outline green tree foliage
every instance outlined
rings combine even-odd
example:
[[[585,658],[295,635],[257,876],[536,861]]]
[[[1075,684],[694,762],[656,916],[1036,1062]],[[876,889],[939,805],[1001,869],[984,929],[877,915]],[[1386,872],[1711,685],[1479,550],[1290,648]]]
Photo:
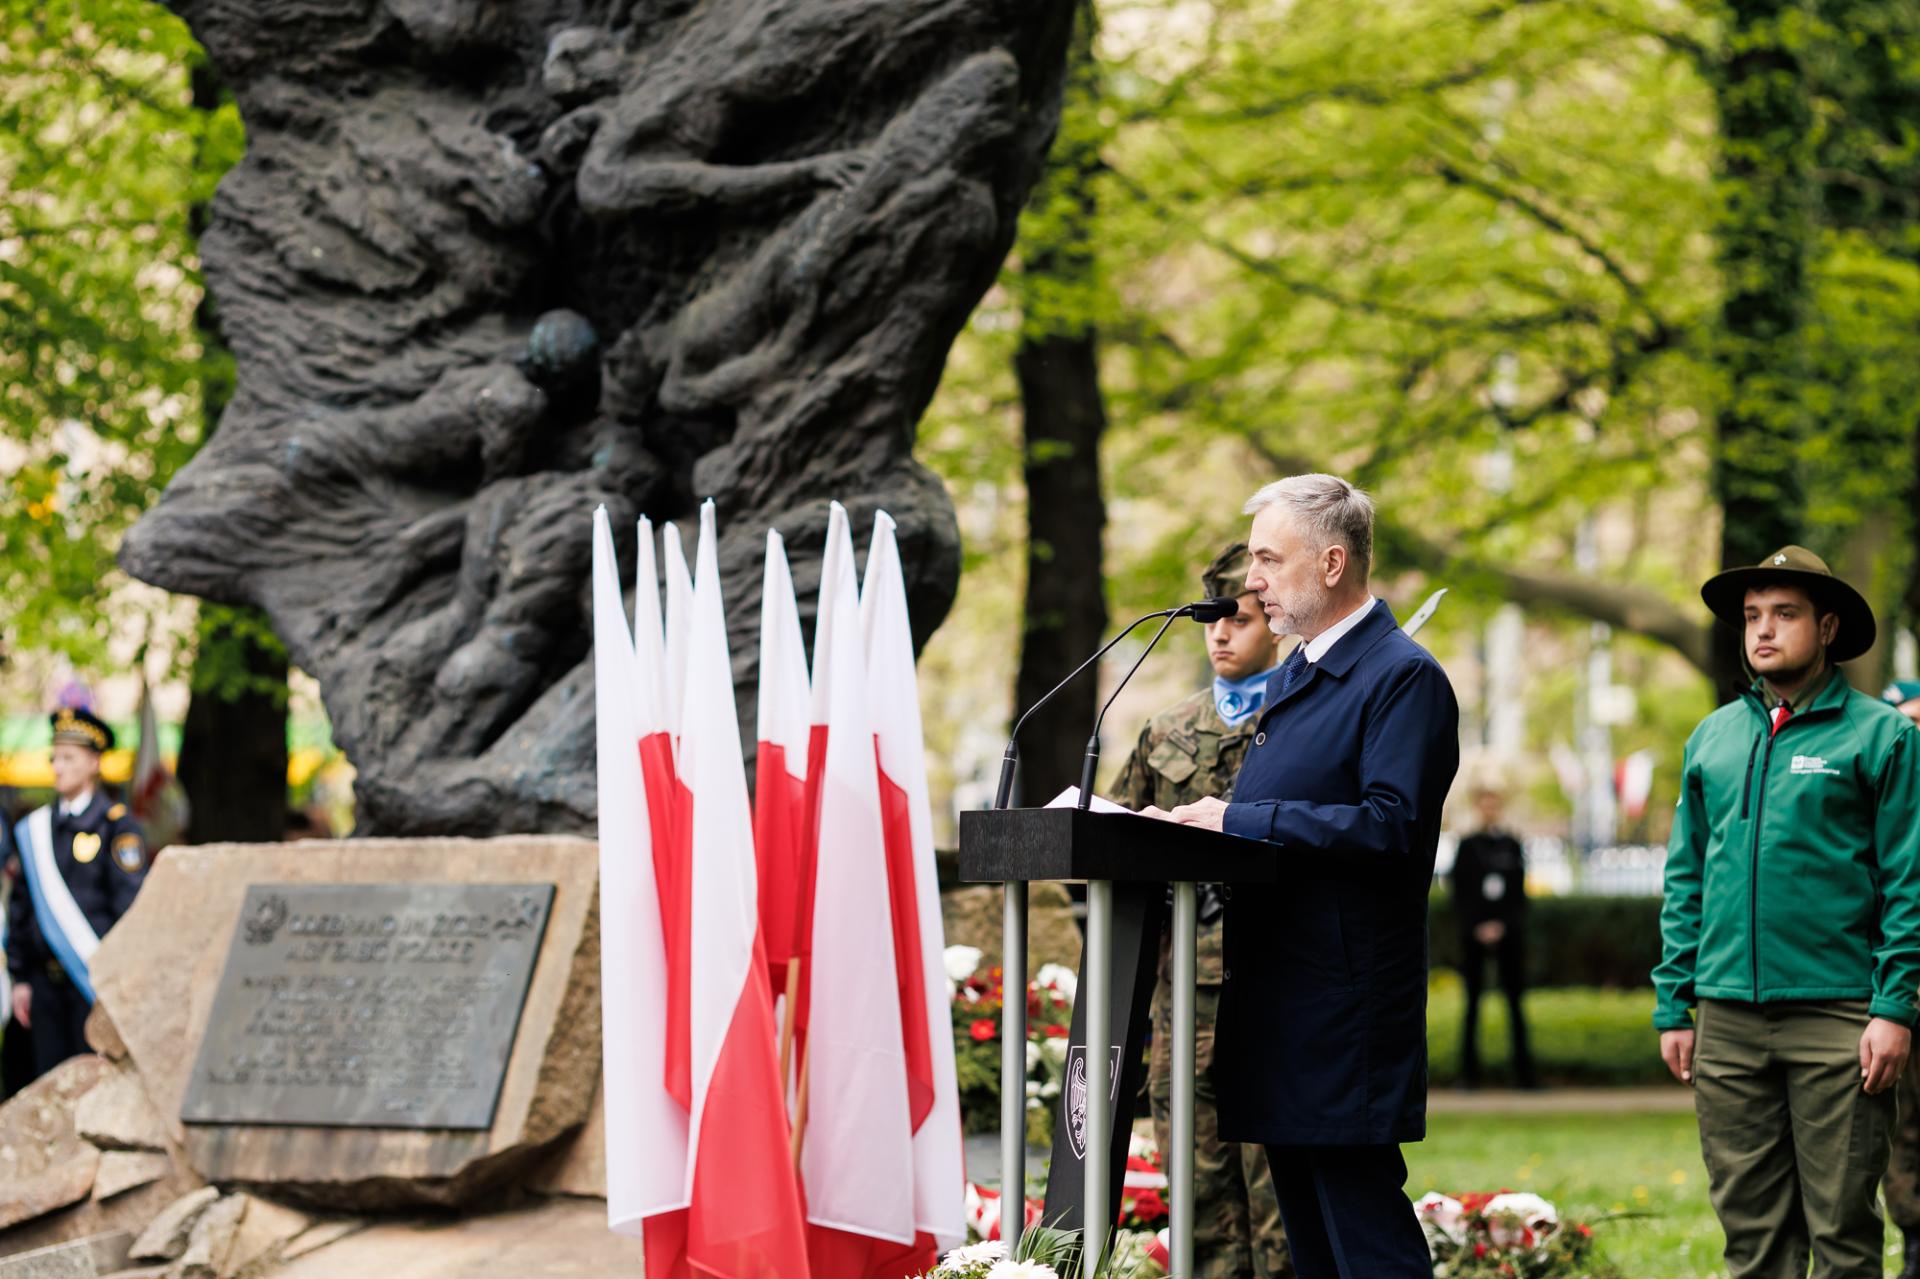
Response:
[[[1619,649],[1620,676],[1641,690],[1641,717],[1615,739],[1621,751],[1652,744],[1670,763],[1707,690],[1666,652],[1706,667],[1706,617],[1694,589],[1722,558],[1718,460],[1740,460],[1749,490],[1893,608],[1912,535],[1906,506],[1920,369],[1914,274],[1913,5],[1777,6],[1771,18],[1711,0],[1681,5],[1643,0],[1196,0],[1178,5],[1102,0],[1098,115],[1062,133],[1099,138],[1097,247],[1105,286],[1085,303],[1102,336],[1110,594],[1116,615],[1191,591],[1196,565],[1244,527],[1237,507],[1254,480],[1312,466],[1352,475],[1381,498],[1380,561],[1388,591],[1406,597],[1435,575],[1456,591],[1425,640],[1443,653],[1470,651],[1489,608],[1509,599],[1656,638]],[[1007,274],[957,348],[923,433],[928,461],[955,482],[966,530],[980,552],[1017,547],[1018,422],[1007,360],[1023,316],[1019,275],[1035,240],[1027,226]],[[970,560],[957,625],[1012,634],[1015,596],[986,557]],[[1530,689],[1548,732],[1571,719],[1567,686]],[[1596,516],[1605,531],[1597,570],[1575,567],[1576,530]],[[1717,423],[1765,424],[1752,448],[1721,449]],[[958,635],[932,655],[962,673],[982,655]],[[1755,116],[1730,146],[1723,124],[1743,109]],[[1734,312],[1754,322],[1728,337]]]
[[[188,216],[241,151],[241,125],[231,105],[210,113],[193,109],[187,77],[199,52],[180,20],[145,0],[0,0],[0,439],[8,485],[0,513],[0,649],[60,651],[82,666],[99,661],[109,635],[133,622],[108,605],[118,581],[112,559],[122,531],[149,505],[200,440],[202,388],[232,379],[225,356],[204,353],[191,322],[201,291]]]

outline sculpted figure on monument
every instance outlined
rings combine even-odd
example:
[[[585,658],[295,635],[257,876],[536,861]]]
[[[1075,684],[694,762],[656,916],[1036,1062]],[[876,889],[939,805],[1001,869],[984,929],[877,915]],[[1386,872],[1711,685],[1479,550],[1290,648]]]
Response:
[[[221,185],[202,244],[207,278],[240,379],[217,433],[122,546],[127,570],[162,587],[265,607],[298,664],[319,677],[337,738],[358,768],[360,831],[387,834],[589,829],[594,816],[586,516],[604,501],[631,547],[635,518],[691,519],[701,497],[719,500],[720,560],[744,716],[749,717],[762,537],[769,524],[783,529],[809,622],[829,498],[845,501],[860,525],[881,506],[896,517],[920,639],[944,616],[958,577],[958,538],[949,498],[910,450],[952,338],[999,268],[1056,126],[1071,0],[260,0],[178,0],[246,119],[248,154]]]

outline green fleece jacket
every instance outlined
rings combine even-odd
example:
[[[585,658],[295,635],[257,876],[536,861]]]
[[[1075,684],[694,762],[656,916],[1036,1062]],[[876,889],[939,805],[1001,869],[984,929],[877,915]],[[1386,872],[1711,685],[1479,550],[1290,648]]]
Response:
[[[1686,744],[1680,798],[1669,844],[1662,915],[1663,958],[1652,974],[1657,996],[1654,1024],[1661,1029],[1688,1029],[1697,998],[1750,1002],[1867,998],[1871,1015],[1913,1026],[1920,997],[1920,732],[1895,708],[1856,691],[1837,673],[1774,734],[1761,685],[1705,718]]]

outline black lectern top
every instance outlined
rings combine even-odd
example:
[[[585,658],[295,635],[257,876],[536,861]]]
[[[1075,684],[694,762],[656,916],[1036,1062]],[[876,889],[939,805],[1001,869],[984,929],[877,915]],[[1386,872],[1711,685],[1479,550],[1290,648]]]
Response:
[[[1108,880],[1123,883],[1182,882],[1272,883],[1279,877],[1275,849],[1265,843],[1128,813],[1099,813],[1071,808],[971,810],[960,814],[959,876],[968,881]]]

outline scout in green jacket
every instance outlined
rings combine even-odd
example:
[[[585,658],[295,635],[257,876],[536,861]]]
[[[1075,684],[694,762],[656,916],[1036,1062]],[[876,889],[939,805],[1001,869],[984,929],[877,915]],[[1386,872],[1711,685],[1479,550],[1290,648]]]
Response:
[[[1726,1262],[1731,1279],[1806,1275],[1810,1254],[1818,1275],[1880,1274],[1883,1229],[1875,1194],[1887,1163],[1895,1110],[1892,1086],[1908,1058],[1920,977],[1920,731],[1893,707],[1852,689],[1835,667],[1870,648],[1876,627],[1866,600],[1803,548],[1787,546],[1755,568],[1724,571],[1701,589],[1714,615],[1741,630],[1754,685],[1703,721],[1687,743],[1681,793],[1666,865],[1662,963],[1654,970],[1662,1056],[1676,1078],[1693,1086],[1712,1201],[1727,1236]]]
[[[1207,625],[1208,657],[1216,676],[1211,684],[1148,721],[1111,794],[1126,807],[1168,809],[1207,796],[1228,796],[1255,729],[1280,649],[1254,594],[1244,591],[1248,563],[1245,543],[1235,543],[1213,561],[1201,576],[1202,591],[1209,597],[1240,597],[1237,616]],[[1203,884],[1196,971],[1196,1042],[1198,1074],[1195,1107],[1196,1279],[1238,1279],[1259,1274],[1274,1279],[1294,1273],[1263,1148],[1220,1142],[1211,1072],[1213,1030],[1223,977],[1219,887]],[[1170,1142],[1171,1002],[1169,951],[1164,938],[1153,1005],[1155,1031],[1148,1089],[1156,1134],[1164,1158]]]

